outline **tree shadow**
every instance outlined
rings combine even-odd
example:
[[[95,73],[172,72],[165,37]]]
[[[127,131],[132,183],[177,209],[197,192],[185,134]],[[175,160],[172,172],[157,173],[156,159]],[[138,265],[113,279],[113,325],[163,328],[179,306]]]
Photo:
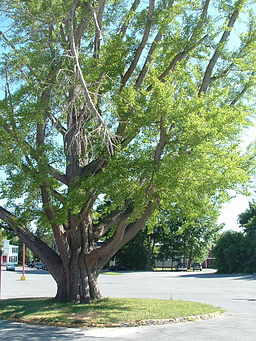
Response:
[[[34,324],[44,325],[46,324],[55,326],[74,327],[80,327],[87,328],[93,326],[107,327],[110,326],[117,326],[125,322],[120,322],[120,314],[124,311],[132,311],[132,308],[124,302],[112,302],[107,297],[93,304],[79,304],[63,303],[55,301],[53,298],[41,298],[23,298],[7,299],[0,301],[0,318]],[[105,323],[100,321],[105,321],[106,314],[108,316],[109,322]],[[51,316],[52,312],[54,312],[54,318],[50,317],[50,322],[47,316]],[[29,315],[29,322],[25,319]]]
[[[235,301],[245,301],[256,302],[256,299],[250,299],[238,298],[236,299],[232,299]]]
[[[28,274],[32,274],[45,275],[49,275],[49,271],[43,270],[31,269],[27,270],[29,269],[25,269],[25,275]],[[22,274],[22,269],[16,269],[15,272],[18,273]]]
[[[239,277],[235,279],[237,280],[243,280],[241,279],[250,280],[256,280],[256,274],[246,274],[242,275]]]
[[[43,325],[32,325],[14,322],[0,320],[0,340],[10,341],[39,340],[45,340],[49,341],[58,340],[65,340],[67,341],[81,338],[91,340],[95,339],[99,339],[102,337],[87,336],[81,330],[77,329],[76,330],[60,327],[51,327]],[[101,338],[104,339],[104,337]]]
[[[186,278],[184,277],[195,278],[209,279],[216,278],[232,278],[235,280],[256,280],[256,274],[240,274],[242,273],[237,274],[233,273],[231,274],[213,273],[208,274],[206,273],[187,273],[185,276],[179,275],[176,277],[181,277]]]

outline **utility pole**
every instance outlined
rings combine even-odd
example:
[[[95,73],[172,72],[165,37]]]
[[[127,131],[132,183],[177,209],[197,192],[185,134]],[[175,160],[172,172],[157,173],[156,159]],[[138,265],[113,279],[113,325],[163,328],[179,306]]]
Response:
[[[26,248],[25,243],[23,243],[22,252],[22,274],[20,278],[20,280],[26,280],[25,271],[25,252]]]
[[[0,249],[0,300],[1,298],[1,292],[2,284],[1,286],[2,278],[2,249]]]

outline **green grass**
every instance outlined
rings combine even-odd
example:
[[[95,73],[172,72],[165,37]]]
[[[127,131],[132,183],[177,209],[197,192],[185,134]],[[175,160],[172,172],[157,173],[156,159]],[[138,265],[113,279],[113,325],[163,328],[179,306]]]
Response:
[[[52,299],[46,298],[23,298],[19,299],[0,300],[0,319],[4,319],[36,324],[43,324],[75,327],[90,327],[94,326],[99,327],[119,326],[124,324],[139,325],[149,323],[146,321],[159,320],[183,319],[185,317],[215,313],[222,313],[222,309],[207,304],[185,301],[175,301],[169,300],[147,299],[113,298],[106,298],[94,302],[90,304],[83,304],[77,305],[69,303],[58,303]],[[196,319],[191,317],[190,319]]]

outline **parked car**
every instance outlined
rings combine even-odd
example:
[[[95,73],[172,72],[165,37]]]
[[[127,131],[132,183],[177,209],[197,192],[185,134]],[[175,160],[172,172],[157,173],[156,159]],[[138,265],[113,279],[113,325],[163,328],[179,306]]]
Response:
[[[187,271],[188,269],[187,270],[187,265],[184,263],[178,263],[176,269],[178,271]]]
[[[107,269],[110,271],[128,271],[132,269],[128,266],[122,265],[113,265],[115,266],[111,266]]]
[[[43,264],[45,263],[40,262],[36,262],[35,261],[34,266],[37,270],[44,270],[45,265]]]
[[[202,267],[201,263],[194,263],[192,266],[193,271],[199,271],[197,270],[202,271]]]
[[[15,271],[15,264],[12,264],[10,263],[6,265],[6,270],[9,271]]]

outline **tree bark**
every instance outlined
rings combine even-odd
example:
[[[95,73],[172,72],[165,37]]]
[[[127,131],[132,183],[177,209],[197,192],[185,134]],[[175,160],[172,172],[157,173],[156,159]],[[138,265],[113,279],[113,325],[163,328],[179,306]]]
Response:
[[[86,259],[82,255],[78,255],[74,257],[73,256],[69,264],[65,264],[64,271],[60,271],[59,276],[59,280],[55,282],[57,282],[57,293],[55,297],[58,301],[70,302],[78,304],[79,303],[88,303],[96,299],[100,299],[101,297],[100,291],[98,287],[97,280],[99,273],[99,269],[96,267],[88,267],[86,264]]]

